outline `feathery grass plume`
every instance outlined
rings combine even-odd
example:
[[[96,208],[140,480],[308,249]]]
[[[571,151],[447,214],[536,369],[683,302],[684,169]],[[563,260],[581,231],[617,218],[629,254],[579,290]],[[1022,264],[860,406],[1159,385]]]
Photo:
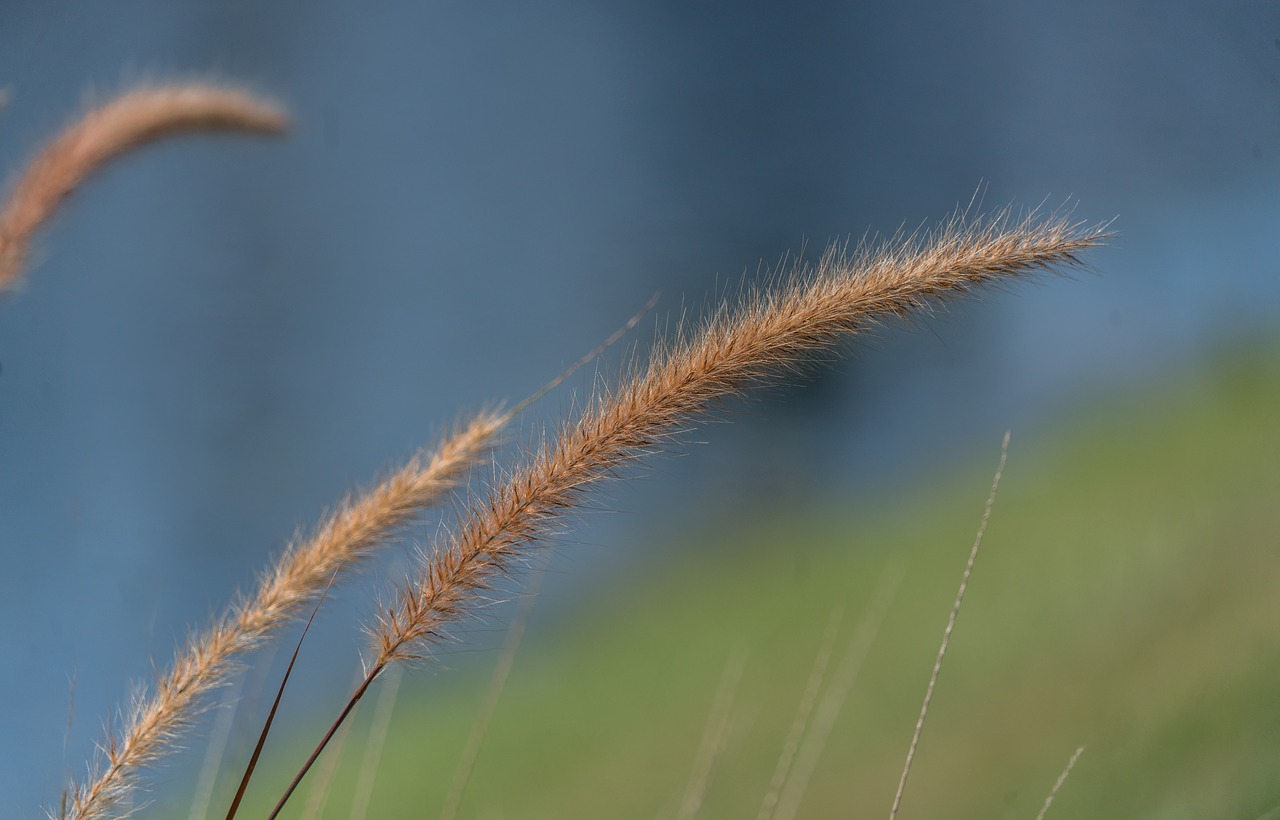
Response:
[[[592,485],[617,474],[622,467],[678,438],[690,422],[712,410],[717,400],[773,376],[800,369],[808,357],[831,349],[843,338],[883,320],[926,309],[940,300],[1055,266],[1080,264],[1080,254],[1105,240],[1105,229],[1084,227],[1061,216],[1013,218],[1005,214],[988,221],[969,221],[961,213],[930,234],[902,238],[849,253],[839,246],[830,247],[813,269],[798,263],[775,291],[750,290],[736,309],[720,308],[698,332],[655,347],[647,369],[591,402],[576,423],[564,426],[558,439],[543,446],[467,512],[451,537],[428,557],[420,577],[403,587],[398,602],[381,613],[372,631],[374,650],[368,673],[277,804],[277,814],[359,700],[388,664],[420,658],[424,645],[479,604],[490,585],[541,540],[554,533]]]
[[[503,574],[528,546],[553,533],[591,486],[677,437],[691,421],[708,412],[719,399],[772,376],[801,368],[808,356],[832,349],[840,339],[886,318],[926,309],[938,300],[1054,266],[1080,264],[1079,255],[1107,237],[1101,228],[1085,228],[1058,216],[1040,219],[1033,215],[1017,221],[1005,216],[986,222],[967,222],[959,216],[929,235],[857,250],[851,256],[833,245],[812,270],[798,264],[776,291],[751,290],[736,309],[720,308],[698,333],[656,346],[646,370],[593,402],[575,424],[565,426],[558,440],[544,445],[481,503],[473,507],[445,545],[432,554],[420,578],[403,590],[397,606],[383,613],[374,632],[373,674],[391,662],[411,659],[449,623],[463,616],[496,576]]]
[[[158,678],[153,694],[138,693],[126,728],[119,736],[111,735],[103,749],[107,764],[91,776],[88,784],[72,784],[58,816],[75,820],[95,820],[111,816],[135,785],[138,770],[159,758],[204,706],[203,697],[227,680],[236,657],[256,648],[305,606],[322,594],[333,577],[368,554],[391,533],[455,486],[466,471],[480,460],[505,424],[622,338],[652,309],[658,298],[657,293],[617,331],[530,396],[507,411],[480,413],[430,454],[421,453],[362,497],[345,499],[306,542],[292,544],[265,575],[253,597],[234,604],[202,634],[193,636],[168,671]]]
[[[160,675],[151,694],[137,697],[124,731],[109,738],[103,750],[106,762],[86,783],[72,786],[70,808],[62,815],[75,820],[94,820],[110,817],[136,785],[139,769],[158,760],[204,706],[204,697],[226,679],[237,657],[255,648],[322,593],[331,578],[366,556],[391,533],[445,493],[481,458],[511,414],[485,413],[478,416],[429,454],[421,454],[361,497],[344,500],[308,539],[291,545],[263,578],[253,596],[235,603],[205,631],[191,638],[167,671]]]
[[[191,84],[137,89],[93,109],[44,146],[17,181],[0,213],[0,292],[17,283],[33,235],[52,215],[62,201],[91,174],[116,157],[132,149],[161,138],[185,133],[223,131],[275,134],[285,130],[288,120],[281,109],[242,90],[208,85]]]
[[[120,736],[110,736],[104,749],[106,764],[88,784],[71,786],[69,800],[65,793],[60,817],[83,820],[109,817],[134,787],[138,770],[158,759],[203,707],[203,697],[226,680],[237,657],[257,647],[306,605],[321,595],[335,575],[366,556],[391,533],[455,486],[466,471],[479,461],[501,431],[516,416],[622,338],[652,309],[658,298],[657,293],[617,331],[530,396],[507,411],[480,413],[430,454],[422,453],[361,497],[345,499],[306,542],[291,545],[261,581],[253,597],[234,604],[206,632],[192,637],[171,668],[157,680],[152,696],[136,695],[128,726]]]

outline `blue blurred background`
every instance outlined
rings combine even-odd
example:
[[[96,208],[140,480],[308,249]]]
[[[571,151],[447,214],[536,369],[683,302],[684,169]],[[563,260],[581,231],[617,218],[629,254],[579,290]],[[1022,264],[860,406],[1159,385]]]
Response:
[[[866,339],[807,381],[774,390],[697,437],[715,445],[654,466],[663,475],[612,492],[625,516],[589,516],[555,566],[551,605],[570,608],[581,577],[630,565],[677,522],[818,495],[829,500],[889,493],[943,462],[994,450],[1003,429],[1044,436],[1064,411],[1113,386],[1147,383],[1248,339],[1272,337],[1280,309],[1280,5],[1259,2],[871,4],[158,2],[55,4],[7,0],[0,9],[0,80],[11,93],[0,119],[0,156],[10,174],[86,104],[143,80],[212,79],[245,85],[285,104],[295,123],[285,140],[185,137],[136,153],[93,179],[42,234],[23,289],[0,300],[0,689],[0,815],[30,816],[82,767],[103,720],[145,673],[328,504],[406,456],[468,410],[527,395],[605,337],[659,289],[663,301],[627,342],[644,346],[658,325],[797,250],[939,220],[979,192],[986,207],[1072,204],[1082,221],[1115,220],[1116,241],[1090,257],[1094,272],[1041,280]],[[529,413],[519,439],[562,414],[591,384],[588,374]],[[336,625],[324,644],[353,654],[361,639]],[[359,583],[343,605],[368,611]]]

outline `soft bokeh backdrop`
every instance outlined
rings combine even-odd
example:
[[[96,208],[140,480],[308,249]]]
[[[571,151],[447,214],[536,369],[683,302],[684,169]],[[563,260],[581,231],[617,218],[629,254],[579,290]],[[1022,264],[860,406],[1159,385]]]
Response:
[[[990,462],[1003,429],[1020,441],[1051,441],[1065,417],[1115,389],[1131,392],[1216,363],[1224,350],[1267,346],[1280,313],[1280,8],[1270,2],[892,4],[515,3],[143,2],[57,4],[11,1],[0,7],[0,80],[11,93],[0,119],[0,158],[13,170],[87,102],[138,82],[193,77],[245,84],[286,104],[296,123],[287,139],[189,138],[146,149],[97,176],[42,236],[24,288],[0,302],[0,567],[0,815],[32,816],[88,758],[103,721],[139,679],[328,503],[410,453],[466,410],[527,395],[624,321],[658,289],[660,325],[791,252],[938,220],[979,194],[987,207],[1072,204],[1085,221],[1116,219],[1117,241],[1091,258],[1095,272],[1017,288],[866,340],[812,378],[733,409],[734,422],[701,432],[691,457],[657,462],[648,479],[614,489],[609,505],[628,514],[589,517],[555,555],[541,634],[582,614],[591,590],[697,528],[720,532],[745,516],[895,497],[977,455]],[[348,586],[322,620],[315,651],[337,660],[315,671],[296,697],[325,709],[348,683],[361,640],[354,627],[380,587],[376,573]],[[491,661],[505,619],[500,610],[421,678]],[[521,424],[525,440],[591,387],[589,374],[542,402]],[[159,794],[186,789],[202,743],[165,773]],[[629,338],[643,347],[654,331],[651,319]],[[409,542],[428,541],[435,520],[413,529]]]

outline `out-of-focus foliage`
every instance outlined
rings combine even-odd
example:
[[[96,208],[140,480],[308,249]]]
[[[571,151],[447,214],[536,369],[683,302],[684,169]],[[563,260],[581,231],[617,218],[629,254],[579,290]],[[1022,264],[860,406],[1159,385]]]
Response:
[[[1014,439],[1004,483],[943,673],[903,810],[914,817],[1033,817],[1074,748],[1088,747],[1053,806],[1060,817],[1258,817],[1280,802],[1280,596],[1280,464],[1280,423],[1280,356],[1270,350],[1232,356],[1152,393],[1095,401],[1090,415],[1028,445]],[[877,816],[887,811],[940,633],[983,503],[997,442],[989,456],[882,511],[850,498],[850,510],[820,509],[698,536],[711,550],[664,544],[653,569],[600,591],[590,618],[561,621],[524,649],[498,710],[463,808],[464,816],[530,818],[675,816],[723,666],[737,645],[749,652],[723,751],[713,771],[702,817],[755,817],[832,607],[844,605],[846,641],[886,561],[903,560],[907,571],[811,783],[800,817]],[[403,702],[385,748],[372,807],[373,816],[435,816],[480,699],[484,670],[475,675],[443,673],[423,696]],[[329,802],[330,817],[346,817],[369,715],[355,728]]]

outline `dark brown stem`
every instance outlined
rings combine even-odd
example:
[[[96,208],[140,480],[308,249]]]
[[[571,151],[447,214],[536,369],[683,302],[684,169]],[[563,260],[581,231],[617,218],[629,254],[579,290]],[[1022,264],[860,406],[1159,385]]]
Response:
[[[307,621],[285,672],[270,710],[225,820],[233,820],[242,801],[260,756],[303,642],[316,615],[331,588],[337,573],[335,572],[330,578],[329,582]]]
[[[332,738],[363,696],[369,687],[385,668],[385,664],[380,664],[373,668],[350,699],[295,777],[268,817],[268,820],[274,820],[278,815]]]

